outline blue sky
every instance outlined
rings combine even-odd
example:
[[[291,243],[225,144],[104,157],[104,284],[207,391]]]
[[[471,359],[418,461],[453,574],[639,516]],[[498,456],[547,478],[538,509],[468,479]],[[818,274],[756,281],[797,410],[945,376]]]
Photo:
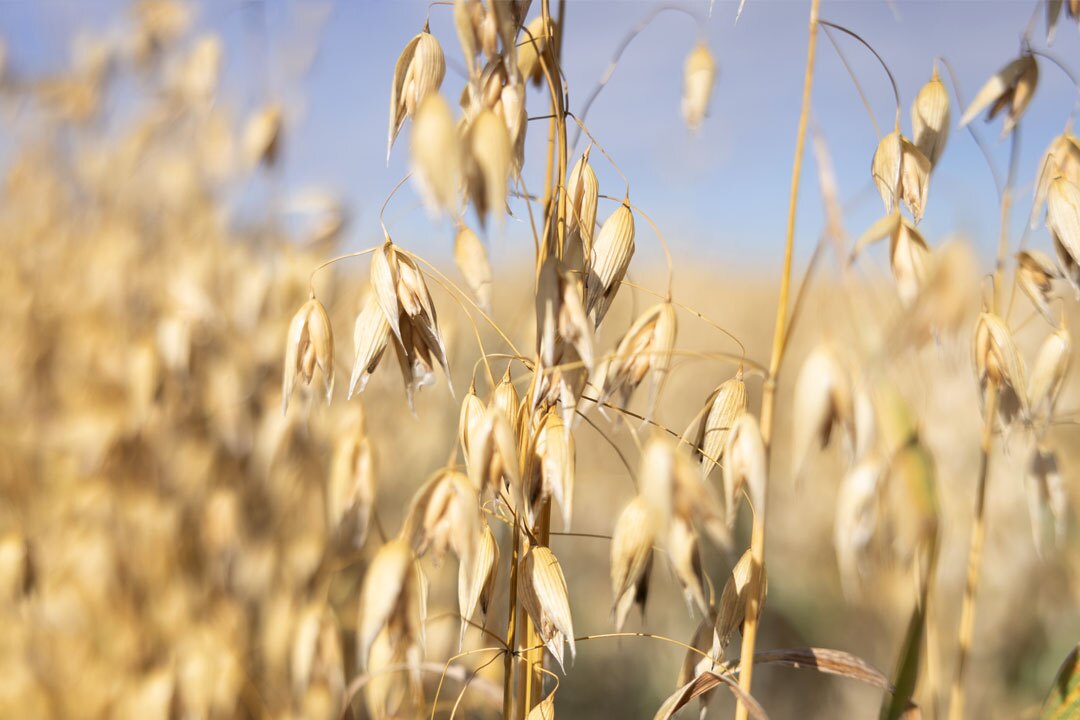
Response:
[[[683,61],[699,34],[695,22],[684,13],[664,12],[635,40],[588,116],[589,127],[630,178],[632,200],[652,215],[684,259],[692,249],[735,268],[777,264],[781,253],[805,54],[808,1],[748,0],[740,21],[734,23],[736,3],[718,0],[704,31],[721,68],[709,115],[697,136],[687,133],[679,113]],[[390,81],[395,58],[429,13],[427,3],[294,0],[216,0],[198,4],[197,32],[212,31],[223,36],[227,63],[221,101],[242,113],[271,98],[288,106],[289,130],[283,171],[287,188],[330,187],[343,194],[352,213],[348,244],[368,246],[379,239],[377,211],[385,195],[407,169],[407,142],[399,143],[387,168],[384,155]],[[903,132],[910,133],[910,101],[930,75],[932,57],[943,53],[956,68],[964,95],[969,100],[985,79],[1018,53],[1020,35],[1034,7],[1034,1],[878,2],[823,0],[821,17],[851,28],[871,42],[893,70],[901,95]],[[855,236],[881,214],[881,203],[869,185],[869,165],[878,137],[832,44],[820,37],[813,101],[813,121],[829,145],[841,195],[848,201],[847,230]],[[36,73],[64,66],[75,31],[107,32],[124,26],[126,3],[115,0],[10,0],[0,3],[0,28],[14,66]],[[922,228],[932,245],[953,232],[964,232],[989,254],[997,236],[996,192],[981,155],[967,133],[955,126],[933,180]],[[619,42],[657,3],[632,0],[569,0],[564,65],[575,110],[603,72]],[[1077,94],[1063,72],[1043,61],[1039,89],[1023,123],[1016,226],[1027,216],[1035,166],[1048,141],[1063,128]],[[413,193],[396,196],[387,214],[395,240],[423,252],[448,252],[452,232],[447,224],[428,221]],[[889,83],[874,58],[853,40],[836,35],[882,125],[890,127],[895,109]],[[823,225],[815,165],[808,149],[796,237],[802,258],[808,255]],[[449,7],[430,8],[431,27],[447,52],[449,66],[442,93],[456,100],[464,79],[453,69],[463,67]],[[496,263],[528,258],[532,245],[525,224],[510,219],[503,234],[491,238]],[[531,123],[528,142],[535,159],[525,167],[529,188],[541,187],[547,122]],[[1069,65],[1080,68],[1080,31],[1063,17],[1053,51]],[[1000,122],[989,125],[977,124],[1004,169],[1009,148],[998,140]],[[622,193],[619,176],[594,155],[602,192]],[[297,74],[295,56],[317,42],[318,53],[308,72]],[[641,222],[638,244],[645,262],[660,257]],[[547,99],[538,91],[529,95],[529,114],[547,113]],[[679,3],[705,18],[706,1]],[[1035,47],[1046,46],[1041,9]],[[1033,241],[1046,249],[1042,230]]]

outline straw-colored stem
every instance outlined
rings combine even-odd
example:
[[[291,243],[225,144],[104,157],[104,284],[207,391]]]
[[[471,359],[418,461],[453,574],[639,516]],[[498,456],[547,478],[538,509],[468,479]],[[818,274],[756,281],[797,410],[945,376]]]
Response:
[[[772,419],[777,377],[786,339],[787,309],[793,259],[795,222],[800,178],[810,106],[817,35],[820,0],[811,0],[809,19],[807,59],[805,66],[802,104],[798,127],[788,212],[784,266],[781,281],[769,372],[763,391],[761,419],[761,432],[768,452],[771,452]],[[740,658],[740,688],[747,694],[751,693],[754,656],[760,609],[757,596],[752,594],[747,602]],[[763,570],[765,535],[765,507],[755,508],[751,540],[751,574],[758,578]],[[735,720],[747,720],[749,711],[745,704],[738,702]]]
[[[997,403],[997,387],[992,382],[988,389],[981,443],[980,462],[976,493],[975,516],[971,534],[965,589],[962,604],[958,638],[958,658],[949,703],[949,720],[961,720],[964,716],[964,679],[974,627],[975,600],[986,530],[985,501],[989,472],[989,461],[992,448],[994,419]]]

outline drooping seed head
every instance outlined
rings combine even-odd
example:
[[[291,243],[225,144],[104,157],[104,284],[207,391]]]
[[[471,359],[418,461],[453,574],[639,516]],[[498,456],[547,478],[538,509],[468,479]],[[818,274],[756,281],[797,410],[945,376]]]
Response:
[[[465,225],[460,225],[456,234],[454,253],[455,261],[478,305],[486,312],[491,312],[491,294],[492,272],[486,249],[477,234]]]
[[[306,385],[310,385],[316,366],[322,372],[327,401],[331,401],[334,378],[333,355],[333,337],[329,318],[324,307],[313,295],[309,299],[294,316],[290,324],[286,345],[282,395],[282,410],[286,411],[296,378],[300,377]]]
[[[635,249],[633,214],[628,204],[623,204],[605,220],[595,240],[585,288],[586,310],[589,316],[593,318],[594,326],[599,327],[619,288],[628,268]]]
[[[451,214],[457,212],[462,166],[460,138],[450,107],[438,92],[430,93],[421,101],[413,121],[410,137],[410,150],[412,175],[428,210],[433,216],[442,211]]]
[[[395,66],[390,99],[387,162],[394,142],[406,119],[414,116],[423,100],[430,94],[437,94],[445,74],[445,60],[439,41],[425,28],[421,33],[412,38],[400,55]]]
[[[684,120],[691,131],[696,131],[707,112],[717,70],[716,62],[705,43],[700,41],[687,57],[684,67],[684,80],[682,102],[682,112]]]
[[[989,79],[979,91],[961,118],[960,125],[965,126],[981,112],[988,109],[987,120],[991,120],[1003,110],[1007,109],[1007,115],[1003,124],[1002,137],[1007,136],[1017,124],[1029,105],[1037,85],[1039,70],[1034,54],[1025,53],[1005,66],[996,74]]]
[[[950,104],[947,90],[940,79],[935,64],[931,79],[921,88],[914,101],[911,110],[913,137],[915,145],[927,159],[932,167],[936,165],[945,147],[950,124]]]

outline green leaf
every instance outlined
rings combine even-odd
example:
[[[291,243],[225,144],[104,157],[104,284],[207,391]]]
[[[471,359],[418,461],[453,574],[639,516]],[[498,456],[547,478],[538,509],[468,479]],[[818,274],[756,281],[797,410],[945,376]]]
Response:
[[[919,673],[919,665],[925,621],[925,601],[916,604],[911,616],[894,678],[895,691],[886,697],[882,707],[881,720],[897,720],[904,717],[912,706],[912,697],[914,693]]]
[[[1080,643],[1067,656],[1056,674],[1053,684],[1043,705],[1040,716],[1040,720],[1059,720],[1070,718],[1080,717]]]

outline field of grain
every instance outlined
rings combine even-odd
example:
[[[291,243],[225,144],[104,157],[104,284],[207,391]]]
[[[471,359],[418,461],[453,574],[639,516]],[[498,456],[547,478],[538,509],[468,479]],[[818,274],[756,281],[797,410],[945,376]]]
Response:
[[[70,67],[41,75],[23,70],[18,54],[0,54],[0,115],[5,126],[0,214],[0,713],[11,718],[204,718],[621,717],[916,718],[1080,718],[1080,538],[1077,531],[1080,399],[1070,341],[1080,295],[1080,149],[1069,115],[1037,166],[994,168],[1000,203],[979,209],[995,238],[922,237],[922,216],[949,212],[930,203],[946,142],[983,145],[984,126],[967,136],[968,117],[991,108],[1012,144],[1040,77],[1069,68],[1050,48],[1046,31],[1075,32],[1077,4],[1037,1],[1018,56],[961,104],[946,61],[926,57],[927,76],[865,159],[870,231],[849,219],[829,158],[846,155],[842,132],[822,133],[809,122],[815,65],[844,36],[865,70],[889,66],[856,31],[825,20],[829,2],[790,3],[794,25],[810,22],[801,112],[771,120],[796,151],[788,230],[755,259],[725,258],[720,226],[713,246],[672,235],[605,148],[603,129],[586,121],[588,89],[568,86],[561,23],[574,24],[573,2],[465,0],[426,6],[438,24],[388,29],[404,49],[369,113],[390,119],[386,152],[408,158],[407,175],[359,212],[328,191],[286,199],[281,167],[295,107],[269,101],[238,117],[217,85],[228,42],[193,23],[200,7],[173,0],[141,0],[123,8],[110,35],[79,37]],[[703,38],[671,51],[685,58],[672,134],[713,120],[715,53]],[[825,227],[816,247],[794,247],[797,202],[820,205]],[[659,12],[635,2],[648,21],[611,31],[615,59]],[[700,26],[755,8],[680,5]],[[413,241],[426,218],[438,231]]]

